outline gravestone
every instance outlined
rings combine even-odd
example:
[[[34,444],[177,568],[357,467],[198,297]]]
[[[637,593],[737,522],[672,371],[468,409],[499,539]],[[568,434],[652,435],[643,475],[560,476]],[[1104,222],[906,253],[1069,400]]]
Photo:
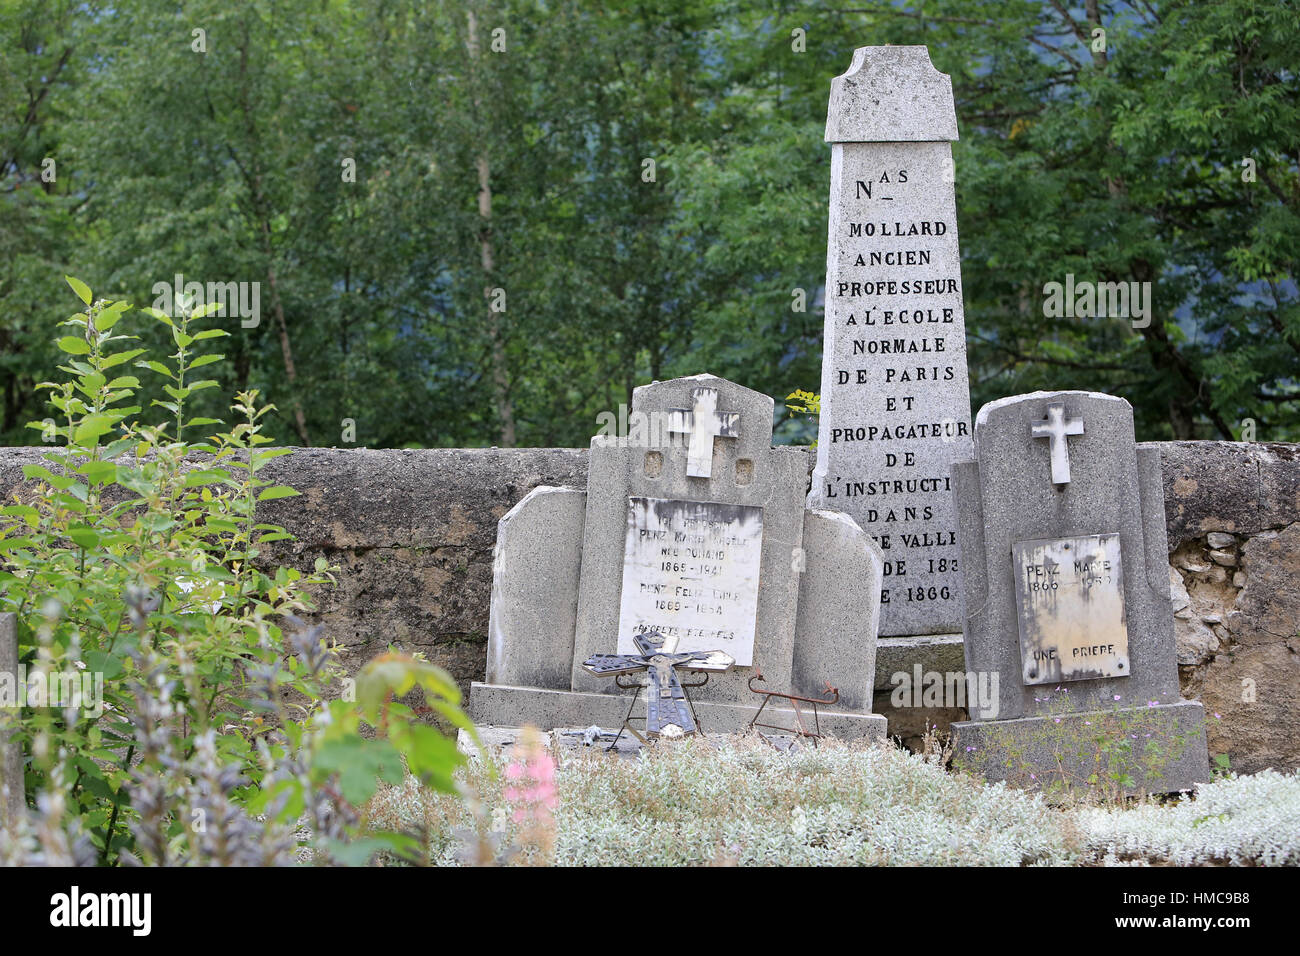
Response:
[[[583,661],[600,654],[637,654],[636,636],[658,631],[682,652],[722,650],[738,664],[691,694],[705,732],[742,730],[759,703],[746,682],[761,667],[768,688],[817,695],[827,680],[842,689],[838,709],[822,718],[837,736],[884,736],[884,719],[871,713],[882,557],[873,540],[845,516],[804,507],[811,460],[805,448],[771,446],[773,399],[715,376],[703,375],[650,384],[634,390],[630,436],[598,435],[591,442],[587,489],[536,488],[500,520],[495,555],[486,682],[471,687],[470,715],[482,725],[555,727],[618,726],[626,710],[626,693],[582,668]]]
[[[825,135],[832,149],[821,405],[816,465],[808,501],[810,507],[844,512],[878,540],[886,560],[880,635],[947,635],[959,631],[960,582],[955,517],[952,510],[948,465],[971,454],[968,377],[951,146],[958,136],[950,78],[934,69],[925,46],[887,46],[856,49],[849,71],[833,80]]]
[[[0,798],[0,824],[5,819],[14,819],[24,806],[24,785],[22,777],[22,755],[19,745],[8,743],[4,722],[11,718],[16,718],[18,711],[0,704]],[[19,680],[16,617],[13,613],[0,614],[0,682],[6,683],[15,703],[19,701]],[[8,703],[9,693],[0,693],[3,705]]]
[[[661,446],[648,448],[615,439],[593,440],[590,459],[573,677],[576,690],[608,690],[607,685],[580,667],[587,657],[616,647],[618,653],[636,653],[631,637],[636,630],[656,630],[679,640],[679,651],[723,649],[742,666],[711,681],[699,699],[750,700],[746,683],[756,644],[763,650],[758,663],[773,684],[784,685],[791,679],[800,572],[796,552],[802,542],[807,456],[801,449],[771,446],[772,398],[708,375],[648,385],[634,391],[633,411],[651,422],[668,420],[668,434],[653,436]],[[697,603],[688,596],[680,609],[677,589],[721,581],[728,596],[697,602],[721,608],[715,628],[696,611]],[[698,424],[688,436],[677,429],[689,414]],[[724,418],[731,422],[729,437],[711,437]],[[725,551],[725,558],[710,560],[713,551]],[[726,563],[723,575],[708,573]]]
[[[966,667],[971,674],[997,675],[996,711],[988,719],[953,723],[958,761],[988,777],[1041,787],[1086,784],[1095,773],[1133,792],[1182,790],[1210,779],[1202,704],[1180,699],[1168,564],[1159,448],[1135,443],[1132,409],[1127,400],[1099,393],[1062,391],[1015,396],[984,405],[975,422],[975,459],[951,467],[963,570]]]

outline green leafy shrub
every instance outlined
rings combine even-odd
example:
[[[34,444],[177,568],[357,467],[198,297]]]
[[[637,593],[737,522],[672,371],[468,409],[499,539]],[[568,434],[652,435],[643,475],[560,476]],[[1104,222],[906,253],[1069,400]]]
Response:
[[[17,820],[0,839],[12,857],[65,862],[285,862],[303,849],[317,861],[363,862],[378,848],[401,848],[397,835],[357,837],[366,824],[359,812],[382,778],[397,779],[407,766],[425,784],[448,791],[460,755],[451,741],[394,700],[419,685],[430,708],[454,725],[467,726],[456,686],[444,672],[421,660],[389,654],[366,666],[345,699],[326,700],[329,687],[347,686],[334,649],[294,617],[312,608],[307,588],[332,584],[334,571],[320,558],[309,575],[284,566],[266,570],[258,559],[265,544],[290,538],[282,527],[257,522],[257,503],[298,494],[261,476],[265,464],[291,450],[270,448],[256,390],[234,397],[235,425],[222,431],[218,420],[185,416],[191,395],[219,384],[194,374],[223,356],[201,351],[204,343],[229,334],[200,324],[215,308],[181,310],[175,319],[155,309],[141,310],[168,327],[176,349],[166,363],[150,359],[117,329],[130,305],[94,299],[85,284],[68,279],[86,308],[63,323],[75,331],[59,338],[65,380],[42,384],[58,417],[30,425],[62,443],[23,470],[30,484],[19,499],[0,508],[0,611],[16,611],[29,700],[10,727],[25,756],[24,792],[40,820]],[[166,423],[143,425],[135,369],[164,377]],[[50,691],[33,700],[32,686]]]
[[[785,407],[790,413],[777,429],[781,434],[781,440],[796,444],[807,444],[811,447],[817,446],[817,425],[820,414],[820,394],[813,392],[799,389],[786,396]]]
[[[786,407],[793,411],[815,417],[820,415],[820,394],[803,390],[797,390],[787,396],[787,402]]]

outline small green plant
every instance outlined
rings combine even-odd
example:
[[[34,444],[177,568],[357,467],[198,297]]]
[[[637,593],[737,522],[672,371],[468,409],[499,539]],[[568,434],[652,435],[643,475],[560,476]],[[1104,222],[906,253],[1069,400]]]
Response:
[[[820,415],[820,394],[802,390],[797,390],[786,397],[787,401],[786,407],[794,411],[814,417]]]
[[[227,332],[198,327],[214,309],[180,310],[175,318],[153,309],[141,310],[168,327],[176,350],[165,362],[151,360],[118,329],[128,303],[93,299],[89,287],[67,279],[86,308],[62,323],[75,331],[58,339],[65,379],[42,383],[59,418],[29,425],[64,442],[24,469],[29,486],[0,510],[0,611],[16,611],[29,699],[9,728],[24,750],[26,799],[44,818],[45,830],[67,834],[66,852],[47,846],[44,858],[69,862],[246,862],[279,859],[284,827],[307,826],[316,859],[363,863],[379,842],[398,847],[397,836],[356,839],[365,824],[357,812],[382,778],[410,769],[424,784],[446,790],[461,759],[453,742],[390,699],[420,686],[430,708],[452,725],[470,728],[451,678],[425,661],[387,654],[358,675],[355,698],[329,700],[329,689],[345,681],[335,648],[295,620],[313,606],[307,588],[332,584],[334,569],[318,558],[311,572],[265,565],[264,547],[290,537],[283,527],[258,521],[258,504],[298,494],[262,476],[267,463],[291,450],[271,448],[256,390],[234,396],[235,425],[185,415],[192,394],[219,384],[191,374],[223,358],[199,349]],[[143,424],[139,379],[128,368],[162,375],[166,423]]]
[[[786,408],[795,414],[786,419],[781,430],[785,440],[801,444],[806,442],[811,448],[817,446],[817,421],[820,414],[820,395],[811,391],[797,390],[786,397]]]

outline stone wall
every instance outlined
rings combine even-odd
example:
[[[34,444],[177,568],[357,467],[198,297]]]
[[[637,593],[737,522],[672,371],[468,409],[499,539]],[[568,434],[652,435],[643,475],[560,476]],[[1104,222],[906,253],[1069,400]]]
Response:
[[[1204,702],[1211,755],[1227,753],[1235,770],[1300,767],[1300,446],[1287,444],[1182,442],[1162,444],[1173,598],[1183,695]]]
[[[484,675],[493,546],[497,520],[530,490],[541,484],[585,487],[587,452],[581,449],[530,449],[310,450],[274,460],[264,474],[302,491],[302,497],[265,503],[260,519],[284,525],[299,540],[278,545],[268,559],[309,569],[318,556],[340,567],[338,588],[318,593],[319,613],[353,669],[391,645],[419,651],[451,672],[464,687]],[[1300,446],[1257,443],[1161,442],[1179,658],[1184,695],[1205,702],[1211,754],[1228,754],[1235,769],[1300,768],[1300,452]],[[890,733],[915,746],[927,721],[941,727],[966,716],[961,710],[895,709],[888,703],[889,674],[921,662],[928,669],[960,669],[960,639],[948,638],[882,641],[877,668],[877,711],[890,717]],[[7,501],[22,483],[21,465],[37,461],[41,449],[5,448],[0,449],[0,492]]]

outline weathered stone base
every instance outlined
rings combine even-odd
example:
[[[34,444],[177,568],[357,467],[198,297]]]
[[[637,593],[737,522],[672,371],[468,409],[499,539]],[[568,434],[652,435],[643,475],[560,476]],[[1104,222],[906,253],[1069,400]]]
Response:
[[[517,727],[527,723],[544,730],[596,725],[615,730],[621,725],[629,705],[628,696],[496,685],[475,682],[471,686],[468,713],[477,725]],[[883,716],[821,709],[820,726],[823,735],[845,740],[858,739],[883,740],[886,734],[886,720]],[[696,701],[693,706],[705,733],[739,733],[745,729],[758,707],[732,703]],[[762,722],[795,726],[793,711],[769,705],[763,713]],[[812,719],[810,708],[805,711],[805,721],[811,730]],[[638,706],[632,716],[644,716],[644,707]]]
[[[879,691],[890,690],[895,686],[891,681],[893,675],[900,672],[912,675],[915,665],[920,664],[923,672],[965,672],[963,634],[957,633],[921,636],[878,637],[876,649],[875,690]]]
[[[923,751],[926,732],[931,728],[940,734],[947,734],[952,722],[966,719],[969,715],[965,707],[916,707],[910,698],[904,706],[896,706],[893,696],[897,685],[892,681],[895,674],[904,673],[915,682],[915,668],[919,666],[923,674],[929,672],[945,675],[954,672],[965,674],[963,634],[957,633],[920,636],[882,637],[877,640],[875,690],[872,712],[887,718],[890,737],[907,749],[917,753]]]
[[[1139,794],[1183,791],[1210,780],[1203,706],[1193,700],[1145,707],[1027,717],[997,721],[961,721],[953,723],[954,768],[968,770],[990,781],[1003,781],[1026,790],[1041,790],[1051,795],[1081,794],[1090,790]]]

